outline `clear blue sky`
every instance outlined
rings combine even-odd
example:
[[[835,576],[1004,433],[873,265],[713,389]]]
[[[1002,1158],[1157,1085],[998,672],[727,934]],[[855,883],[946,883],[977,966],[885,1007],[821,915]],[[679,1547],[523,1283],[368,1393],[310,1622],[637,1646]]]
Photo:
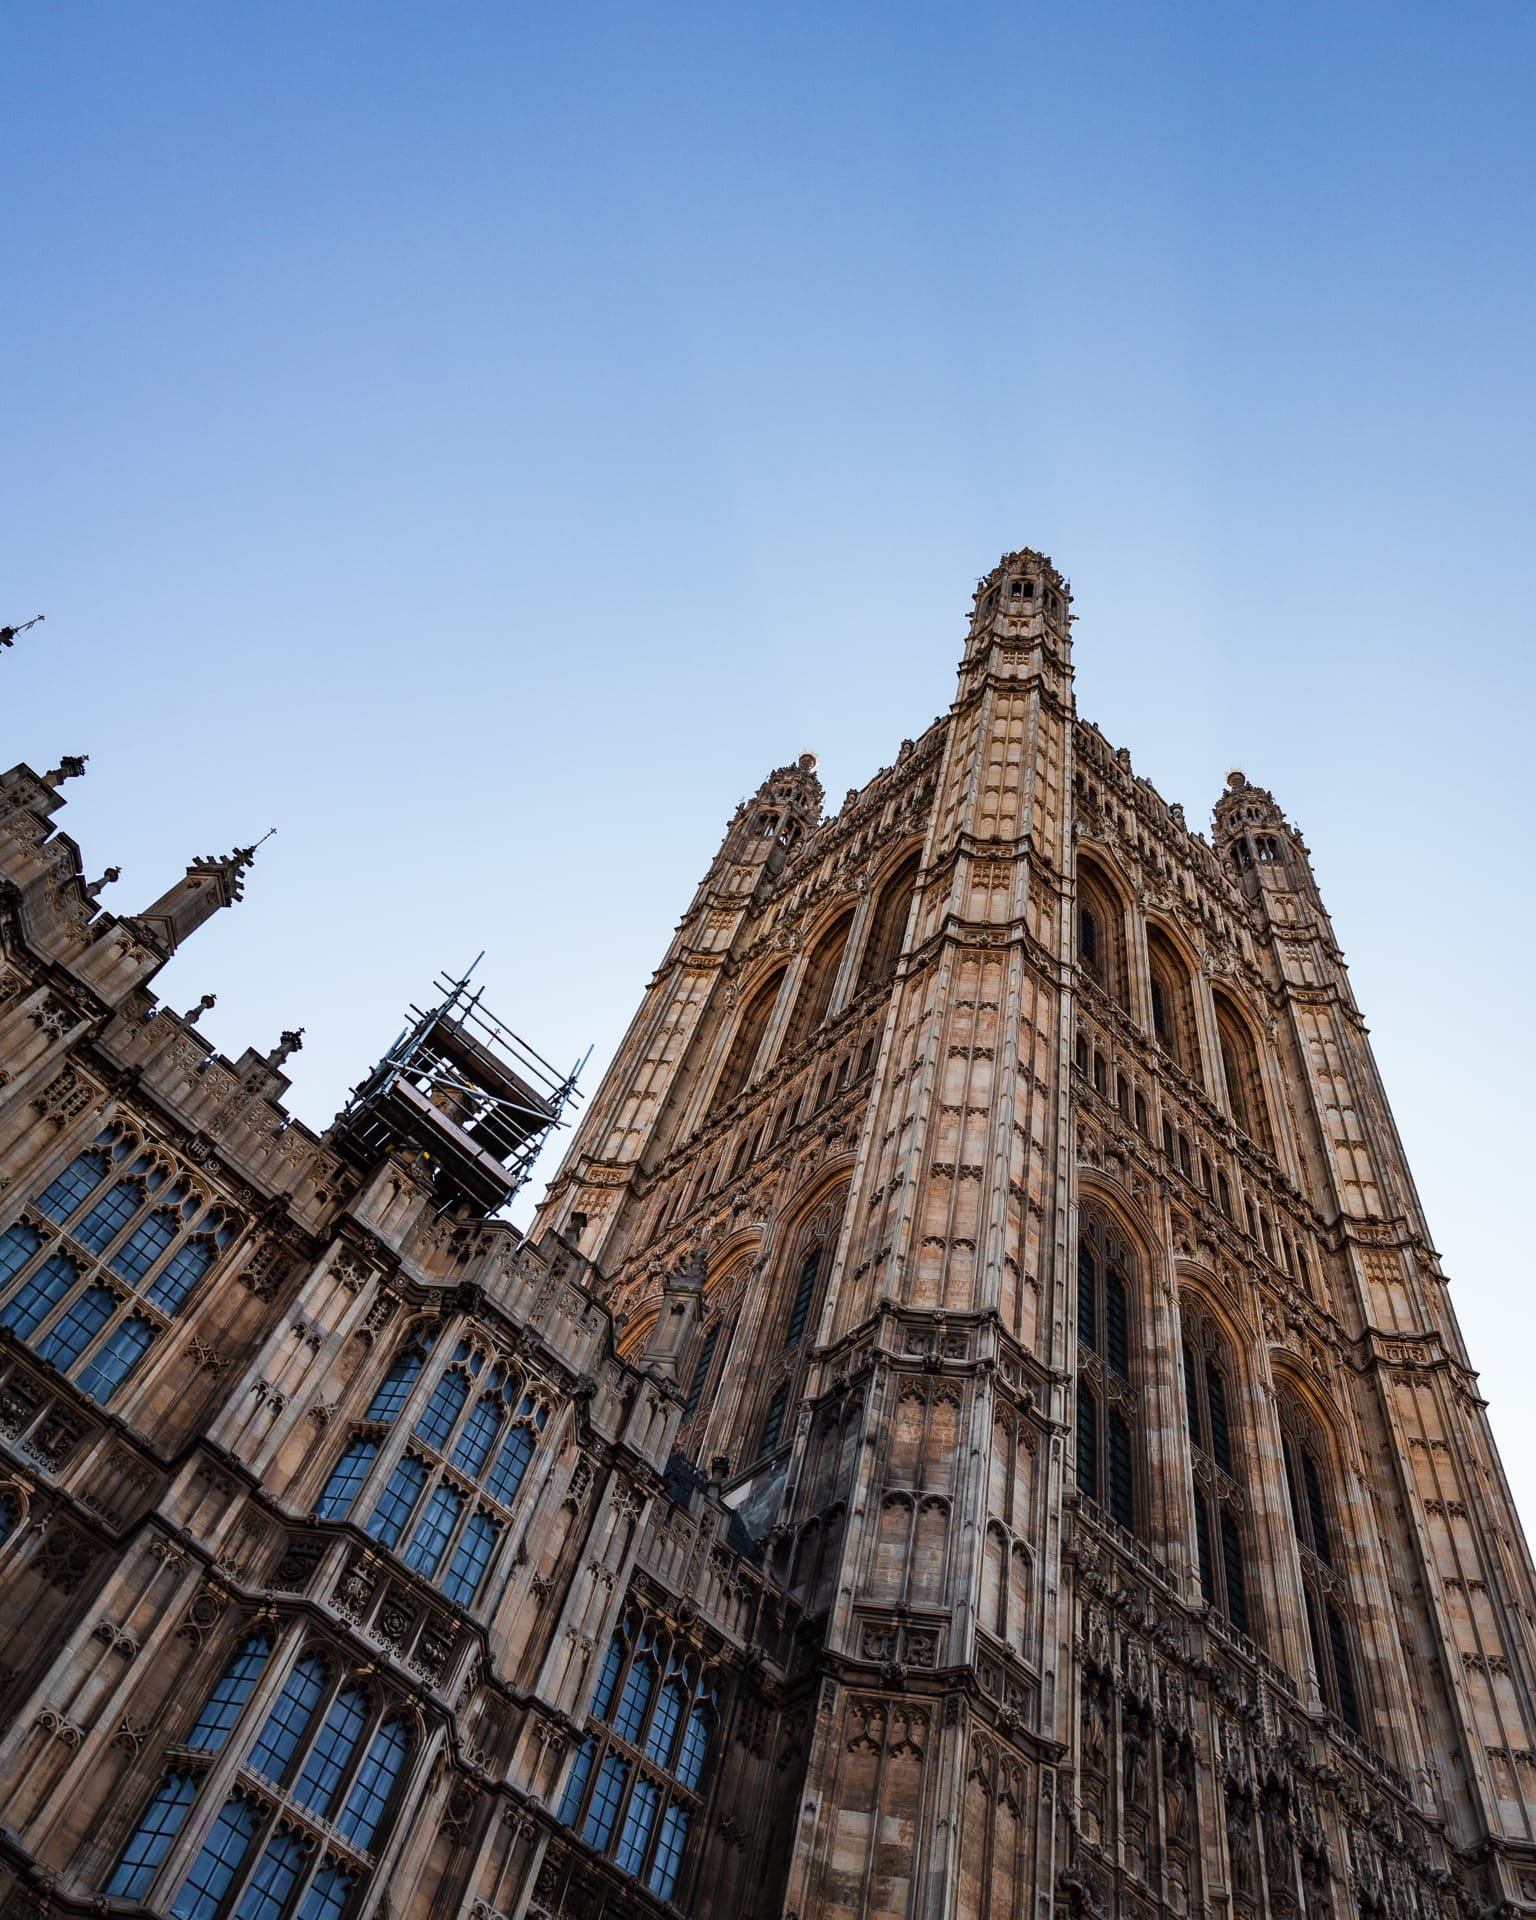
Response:
[[[834,802],[947,705],[971,584],[1007,547],[1043,546],[1075,581],[1080,705],[1199,821],[1234,764],[1276,791],[1309,836],[1525,1511],[1536,1522],[1536,1319],[1525,1203],[1532,1091],[1529,722],[1531,695],[1533,9],[1526,5],[591,5],[13,4],[5,12],[3,610],[49,618],[0,662],[0,761],[91,753],[66,817],[92,868],[122,864],[116,911],[144,905],[186,862],[276,826],[240,908],[195,940],[164,977],[176,1005],[218,992],[206,1030],[231,1053],[304,1023],[294,1105],[322,1125],[438,970],[490,949],[482,974],[498,1009],[562,1062],[595,1042],[601,1066],[737,800],[770,767],[812,747]]]

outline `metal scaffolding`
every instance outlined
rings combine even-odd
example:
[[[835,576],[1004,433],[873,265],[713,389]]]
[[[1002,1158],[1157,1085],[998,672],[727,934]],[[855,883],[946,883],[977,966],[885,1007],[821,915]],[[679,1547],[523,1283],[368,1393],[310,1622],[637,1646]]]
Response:
[[[440,975],[433,986],[443,997],[430,1010],[410,1007],[411,1022],[349,1101],[331,1129],[334,1143],[356,1161],[374,1162],[389,1152],[406,1152],[428,1161],[445,1208],[463,1202],[482,1214],[496,1213],[516,1192],[570,1099],[579,1098],[575,1084],[591,1051],[565,1076],[483,1005],[483,989],[470,990],[470,980],[482,954],[460,980]]]

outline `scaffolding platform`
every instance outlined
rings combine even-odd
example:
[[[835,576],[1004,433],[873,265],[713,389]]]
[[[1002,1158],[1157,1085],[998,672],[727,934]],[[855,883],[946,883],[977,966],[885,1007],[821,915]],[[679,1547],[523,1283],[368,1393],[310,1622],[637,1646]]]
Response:
[[[333,1144],[356,1163],[374,1164],[390,1152],[406,1152],[427,1162],[445,1208],[462,1203],[483,1216],[497,1212],[513,1197],[570,1099],[586,1057],[565,1076],[485,1007],[481,989],[469,990],[474,967],[460,980],[439,977],[433,985],[442,998],[429,1010],[410,1008],[411,1022],[353,1096],[330,1130]]]

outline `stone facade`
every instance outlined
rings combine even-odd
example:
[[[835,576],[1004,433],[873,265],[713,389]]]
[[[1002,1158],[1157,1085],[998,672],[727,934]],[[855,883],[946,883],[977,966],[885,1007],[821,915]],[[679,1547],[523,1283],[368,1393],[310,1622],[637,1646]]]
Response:
[[[170,951],[239,894],[253,851],[204,862],[136,919],[104,912],[55,816],[76,761],[0,784],[0,1913],[518,1920],[680,1913],[702,1920],[998,1920],[1017,1915],[1438,1917],[1536,1911],[1536,1602],[1530,1562],[1305,845],[1268,793],[1231,774],[1207,843],[1074,711],[1068,588],[1042,555],[1018,552],[979,585],[953,708],[829,818],[810,755],[776,772],[735,815],[527,1236],[450,1189],[419,1139],[304,1128],[281,1105],[291,1044],[227,1061],[149,990]]]

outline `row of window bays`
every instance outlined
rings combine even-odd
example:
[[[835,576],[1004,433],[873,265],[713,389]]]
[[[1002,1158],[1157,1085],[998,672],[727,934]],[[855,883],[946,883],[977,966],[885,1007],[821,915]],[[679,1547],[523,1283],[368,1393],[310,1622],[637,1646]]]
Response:
[[[1285,1165],[1285,1139],[1276,1117],[1283,1110],[1274,1063],[1239,990],[1213,983],[1175,932],[1129,907],[1106,866],[1080,847],[1076,862],[1076,956],[1080,974],[1132,1019],[1171,1063],[1226,1114],[1252,1143]]]
[[[1361,1503],[1342,1430],[1301,1370],[1265,1365],[1262,1345],[1235,1323],[1211,1282],[1181,1268],[1173,1305],[1150,1282],[1150,1262],[1116,1212],[1094,1195],[1081,1204],[1074,1279],[1076,1354],[1072,1452],[1076,1488],[1095,1510],[1175,1568],[1185,1568],[1214,1614],[1300,1682],[1311,1672],[1325,1706],[1355,1732],[1369,1736],[1374,1721],[1369,1676],[1390,1651],[1373,1637],[1362,1596],[1385,1589],[1386,1575],[1369,1512]]]
[[[724,1022],[701,1073],[700,1097],[682,1131],[685,1136],[724,1110],[744,1089],[762,1077],[775,1062],[797,1053],[822,1027],[863,996],[891,981],[904,944],[919,873],[921,849],[913,845],[892,860],[865,894],[839,905],[822,919],[799,954],[773,962],[746,984],[734,1020]]]
[[[259,1617],[227,1628],[210,1647],[201,1684],[181,1685],[163,1720],[158,1763],[137,1789],[119,1795],[102,1836],[110,1863],[100,1889],[109,1898],[148,1903],[180,1920],[345,1920],[363,1905],[405,1806],[430,1779],[427,1763],[440,1741],[419,1709],[370,1663],[358,1669],[344,1646],[301,1622]],[[699,1648],[650,1620],[633,1602],[625,1608],[601,1659],[585,1729],[554,1807],[556,1817],[662,1899],[673,1897],[709,1787],[721,1709],[720,1682]]]

